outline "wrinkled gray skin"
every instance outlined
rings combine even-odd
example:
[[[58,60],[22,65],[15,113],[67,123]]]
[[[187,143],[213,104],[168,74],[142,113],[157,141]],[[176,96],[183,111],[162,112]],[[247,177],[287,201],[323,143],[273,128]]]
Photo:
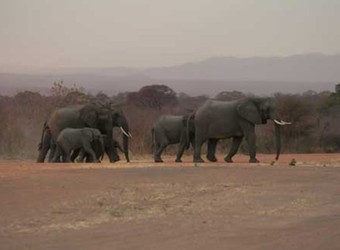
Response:
[[[56,151],[52,160],[52,162],[59,162],[61,156],[63,162],[71,162],[71,153],[77,149],[81,149],[85,152],[91,156],[94,162],[100,162],[96,155],[91,145],[93,143],[97,141],[104,152],[104,143],[103,136],[98,129],[90,128],[66,128],[60,132],[57,138],[56,143]]]
[[[122,127],[127,134],[129,133],[129,127],[126,118],[120,110],[97,103],[90,103],[82,105],[76,105],[58,109],[54,111],[44,125],[40,144],[39,145],[39,154],[37,162],[44,162],[46,155],[50,149],[49,162],[53,158],[55,149],[55,142],[60,132],[66,128],[82,128],[87,127],[100,129],[101,133],[106,135],[105,140],[110,140],[112,137],[112,131],[113,127]],[[123,147],[126,160],[129,162],[128,143],[128,136],[123,134]],[[114,162],[113,146],[108,141],[107,143],[109,145],[108,155],[110,162]]]
[[[229,153],[224,160],[227,162],[232,162],[232,158],[237,152],[244,136],[249,146],[250,162],[255,163],[259,162],[256,158],[256,144],[255,125],[260,124],[266,124],[268,119],[275,120],[273,119],[280,120],[276,112],[273,100],[269,98],[249,98],[244,100],[232,101],[225,101],[209,100],[199,108],[196,112],[194,121],[195,125],[195,135],[194,162],[203,162],[201,155],[201,148],[203,143],[209,139],[208,152],[208,160],[215,161],[217,160],[212,153],[216,151],[216,144],[219,139],[233,138],[232,146]],[[276,160],[279,157],[281,144],[280,143],[280,135],[279,126],[275,123],[276,137],[277,153]]]
[[[163,162],[161,155],[163,151],[168,145],[175,144],[179,144],[178,150],[176,158],[176,162],[181,162],[181,158],[184,152],[184,150],[189,148],[190,144],[194,146],[194,131],[193,120],[188,120],[188,116],[163,115],[156,121],[152,129],[152,141],[154,149],[154,162]]]
[[[82,149],[81,149],[74,151],[71,157],[71,161],[73,162],[77,157],[77,162],[87,162],[93,162],[93,158]],[[97,157],[97,158],[102,160],[103,157],[105,152],[107,153],[109,149],[109,145],[106,145],[107,141],[108,140],[105,140],[104,145],[104,152],[103,149],[98,141],[94,141],[91,145]],[[118,142],[114,139],[112,139],[111,142],[113,146],[113,153],[112,155],[115,162],[120,160],[120,158],[118,154],[117,149],[121,152],[124,153],[123,149],[122,148]]]

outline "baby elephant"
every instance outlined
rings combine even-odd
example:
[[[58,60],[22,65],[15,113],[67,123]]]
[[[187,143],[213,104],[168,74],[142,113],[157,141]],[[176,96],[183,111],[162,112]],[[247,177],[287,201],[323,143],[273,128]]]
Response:
[[[59,135],[57,139],[56,146],[56,151],[54,157],[52,161],[56,162],[61,155],[63,162],[71,162],[71,157],[72,151],[79,149],[83,149],[87,153],[94,159],[93,162],[99,162],[99,161],[91,145],[93,143],[98,141],[101,146],[104,152],[104,143],[103,136],[98,129],[92,128],[67,128],[62,130]]]
[[[193,120],[193,115],[192,114],[183,116],[168,115],[164,115],[159,118],[155,123],[152,129],[152,140],[153,148],[155,148],[154,155],[154,162],[163,162],[161,155],[163,151],[168,145],[173,144],[179,144],[178,150],[176,158],[176,162],[181,162],[181,158],[184,152],[184,150],[189,148],[190,144],[194,145],[194,134],[195,130]]]

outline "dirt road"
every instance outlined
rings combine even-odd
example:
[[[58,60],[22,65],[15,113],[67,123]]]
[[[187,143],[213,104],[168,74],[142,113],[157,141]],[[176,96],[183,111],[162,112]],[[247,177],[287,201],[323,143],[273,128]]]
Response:
[[[329,155],[285,155],[279,163],[272,165],[273,156],[260,156],[264,164],[246,164],[247,158],[241,156],[235,159],[236,163],[228,165],[222,162],[212,164],[208,163],[196,165],[188,162],[178,165],[171,162],[156,165],[146,161],[136,161],[129,164],[38,164],[27,162],[0,162],[0,249],[50,249],[70,249],[74,250],[101,249],[140,249],[144,250],[162,249],[166,250],[181,249],[189,250],[198,249],[339,249],[340,243],[340,153]],[[297,166],[288,166],[294,157]]]

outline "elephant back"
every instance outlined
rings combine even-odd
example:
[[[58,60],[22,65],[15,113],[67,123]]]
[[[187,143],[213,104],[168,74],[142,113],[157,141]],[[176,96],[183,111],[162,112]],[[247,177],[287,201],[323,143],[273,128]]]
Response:
[[[58,135],[63,129],[68,128],[80,128],[87,127],[98,128],[98,123],[99,115],[98,108],[94,105],[88,104],[83,105],[77,105],[60,108],[54,111],[51,116],[48,122],[48,127],[50,128],[51,132],[53,138],[56,139]]]

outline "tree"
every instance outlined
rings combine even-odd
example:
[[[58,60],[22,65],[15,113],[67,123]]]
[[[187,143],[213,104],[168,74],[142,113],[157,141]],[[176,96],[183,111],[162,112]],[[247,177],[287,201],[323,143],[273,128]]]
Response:
[[[286,126],[282,130],[283,139],[290,148],[296,151],[305,151],[308,147],[311,148],[311,144],[316,144],[314,137],[315,137],[318,126],[318,119],[317,106],[313,104],[313,99],[309,98],[305,98],[301,95],[288,95],[276,94],[277,104],[277,109],[280,116],[283,120],[292,122],[292,125]]]
[[[150,85],[142,87],[138,92],[132,92],[128,94],[128,103],[131,103],[137,106],[144,107],[161,110],[163,107],[168,106],[175,106],[178,102],[177,96],[174,90],[165,85]]]
[[[89,98],[90,97],[86,94],[84,89],[79,87],[74,84],[73,86],[69,87],[65,86],[63,81],[59,81],[61,82],[54,82],[52,87],[50,91],[51,92],[51,96],[55,99],[55,106],[61,107],[64,106],[76,104],[80,104],[88,102]]]
[[[238,100],[246,97],[247,96],[243,93],[239,91],[223,91],[216,95],[215,99],[219,100],[228,101]]]

